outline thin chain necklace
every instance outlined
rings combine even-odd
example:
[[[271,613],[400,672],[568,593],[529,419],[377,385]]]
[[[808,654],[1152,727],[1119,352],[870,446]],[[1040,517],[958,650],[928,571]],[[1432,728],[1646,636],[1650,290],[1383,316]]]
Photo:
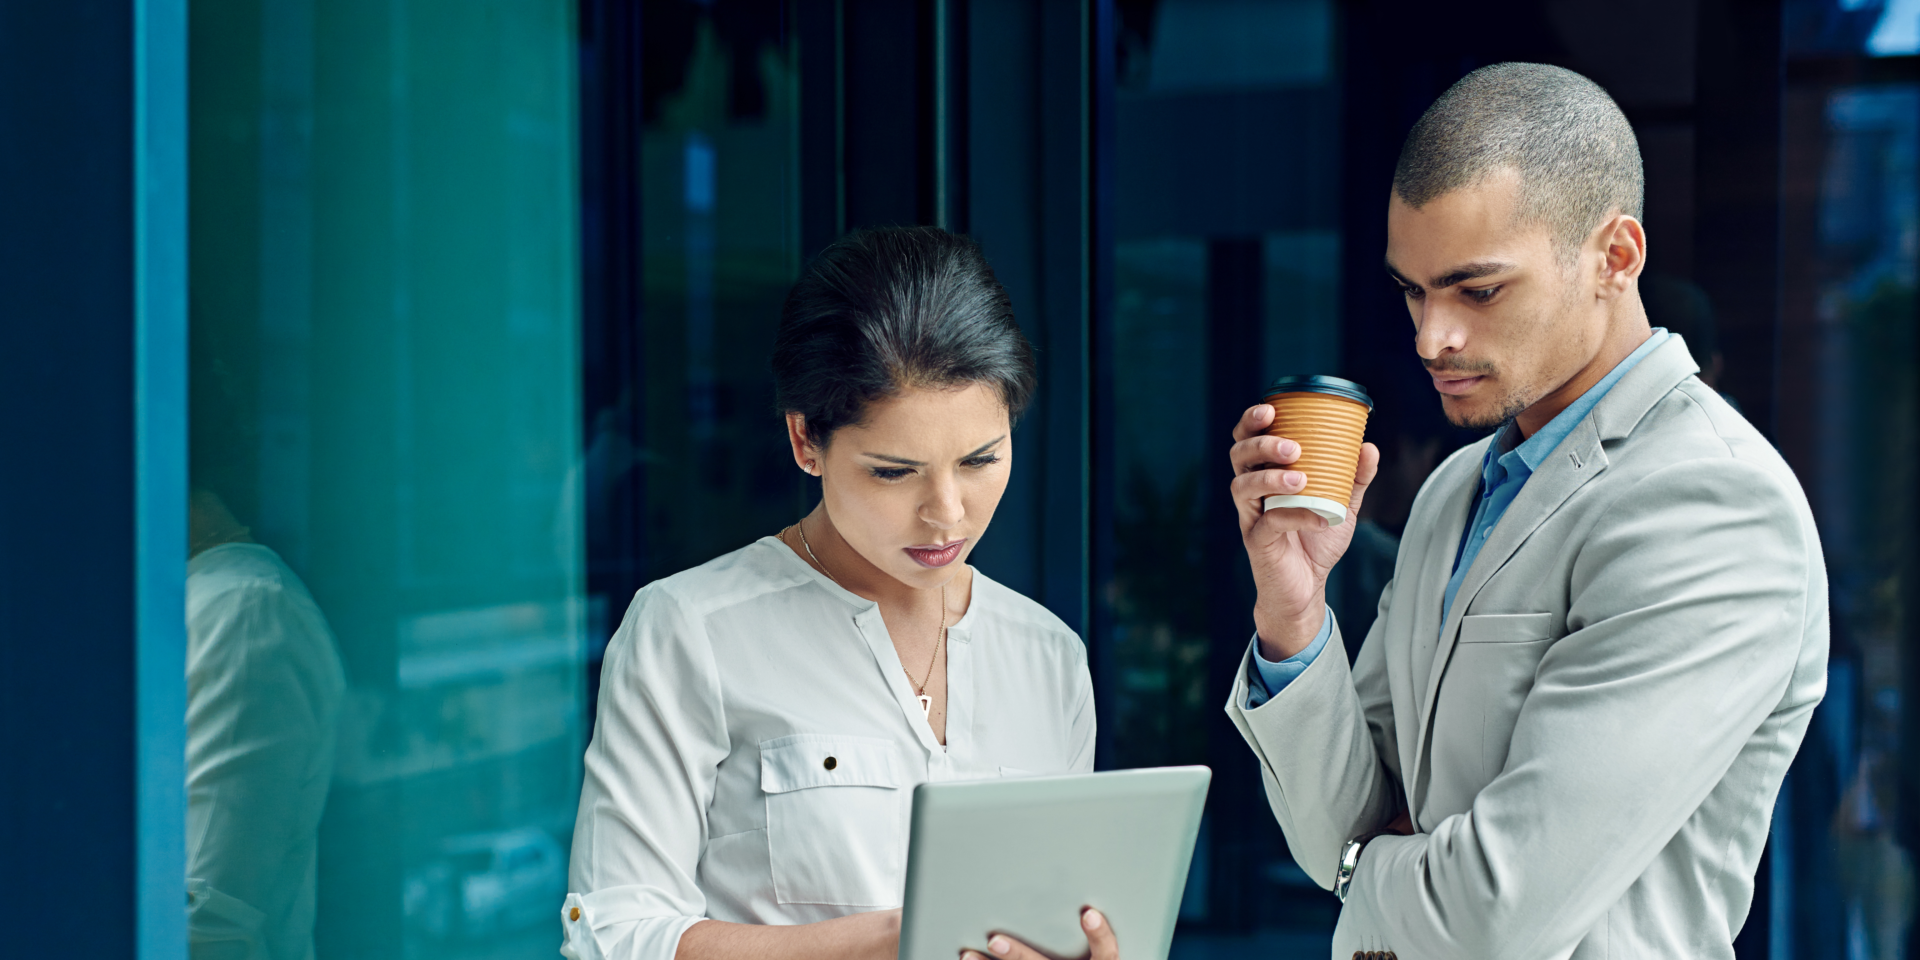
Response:
[[[946,634],[945,616],[947,607],[946,584],[941,585],[941,615],[937,639],[924,676],[915,686],[915,693],[926,717],[930,720],[931,697],[924,692],[941,649],[945,646]],[[795,525],[808,557],[818,569],[838,586],[838,581],[817,557],[811,547],[804,530],[804,518]],[[912,684],[912,676],[902,663],[902,669]]]

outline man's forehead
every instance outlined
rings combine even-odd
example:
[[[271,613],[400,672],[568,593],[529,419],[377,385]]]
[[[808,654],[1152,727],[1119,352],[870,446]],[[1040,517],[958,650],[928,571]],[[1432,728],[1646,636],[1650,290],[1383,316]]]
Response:
[[[1550,232],[1544,223],[1522,222],[1516,215],[1517,202],[1511,183],[1484,182],[1440,196],[1420,207],[1413,207],[1396,195],[1391,199],[1386,267],[1390,274],[1404,281],[1435,289],[1517,269],[1529,260],[1552,256]]]

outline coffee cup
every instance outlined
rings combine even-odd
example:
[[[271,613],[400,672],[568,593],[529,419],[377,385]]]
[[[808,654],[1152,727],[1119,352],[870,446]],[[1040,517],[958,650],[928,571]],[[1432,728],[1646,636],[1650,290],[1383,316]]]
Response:
[[[1373,404],[1364,386],[1337,377],[1293,375],[1276,378],[1264,392],[1262,401],[1274,407],[1275,417],[1266,434],[1293,440],[1300,446],[1300,457],[1287,468],[1307,474],[1306,486],[1298,494],[1269,496],[1264,499],[1264,509],[1305,508],[1336,526],[1346,521],[1367,419]]]

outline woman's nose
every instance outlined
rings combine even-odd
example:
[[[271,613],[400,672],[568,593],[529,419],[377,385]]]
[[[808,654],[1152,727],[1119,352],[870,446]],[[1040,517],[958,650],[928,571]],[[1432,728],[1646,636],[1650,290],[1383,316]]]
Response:
[[[921,519],[931,525],[944,528],[956,525],[964,518],[965,512],[958,485],[948,479],[934,483],[931,497],[922,504],[919,513]]]

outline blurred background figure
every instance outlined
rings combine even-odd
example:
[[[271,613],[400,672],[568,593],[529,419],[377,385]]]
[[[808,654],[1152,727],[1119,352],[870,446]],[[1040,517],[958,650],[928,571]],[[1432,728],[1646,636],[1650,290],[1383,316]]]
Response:
[[[1700,368],[1698,378],[1711,387],[1717,385],[1725,368],[1725,360],[1718,343],[1716,326],[1711,304],[1705,292],[1697,283],[1670,275],[1650,272],[1640,278],[1640,292],[1652,326],[1665,328],[1684,339]]]

